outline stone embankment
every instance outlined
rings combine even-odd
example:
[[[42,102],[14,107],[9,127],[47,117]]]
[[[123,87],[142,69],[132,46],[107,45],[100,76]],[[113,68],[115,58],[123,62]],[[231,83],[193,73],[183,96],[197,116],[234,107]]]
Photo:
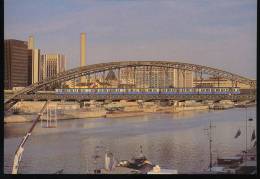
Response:
[[[76,102],[51,102],[49,108],[53,110],[56,109],[56,115],[57,120],[76,119],[80,119],[104,117],[110,118],[117,117],[124,117],[137,116],[144,115],[150,113],[174,113],[184,111],[198,110],[221,109],[227,109],[235,106],[234,102],[224,100],[217,103],[213,103],[212,101],[201,102],[191,101],[179,102],[175,102],[170,104],[166,103],[154,102],[145,102],[141,101],[129,102],[123,100],[116,102],[110,102],[108,103],[91,101],[83,104],[85,105],[80,107],[80,104]],[[45,102],[33,101],[29,102],[18,102],[14,107],[14,111],[18,114],[14,115],[5,116],[4,121],[6,123],[29,122],[35,119],[38,113],[41,109]],[[44,120],[46,120],[46,111],[42,118]]]

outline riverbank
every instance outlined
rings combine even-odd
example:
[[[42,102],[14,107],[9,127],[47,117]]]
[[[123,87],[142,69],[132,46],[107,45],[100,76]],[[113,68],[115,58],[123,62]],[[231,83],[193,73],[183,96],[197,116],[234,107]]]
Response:
[[[206,103],[202,103],[191,101],[179,102],[172,105],[165,105],[163,106],[155,102],[145,102],[141,104],[137,102],[129,102],[123,101],[117,102],[113,102],[107,105],[103,105],[99,103],[90,102],[89,106],[85,106],[81,108],[79,104],[74,102],[61,103],[59,102],[52,102],[50,106],[54,107],[53,110],[56,109],[57,113],[56,119],[59,120],[80,119],[97,118],[103,117],[110,118],[127,117],[140,116],[145,115],[149,113],[178,113],[182,111],[203,110],[207,110],[211,109],[215,110],[232,108],[237,106],[232,102],[225,100],[215,104]],[[24,103],[19,103],[16,107],[18,114],[7,115],[4,119],[4,123],[13,123],[32,122],[36,117],[42,106],[43,106],[44,102],[22,102]],[[46,120],[46,112],[42,117],[43,120]]]
[[[61,113],[57,114],[56,119],[59,120],[67,120],[80,119],[97,118],[102,117],[109,118],[128,117],[141,116],[152,113],[175,113],[183,111],[198,110],[205,110],[209,109],[208,106],[195,106],[193,107],[162,107],[151,109],[141,109],[137,110],[134,108],[136,110],[130,111],[131,110],[125,111],[116,111],[110,112],[106,110],[102,109],[93,110],[91,111],[75,109],[76,110],[65,110]],[[15,123],[32,122],[37,116],[36,112],[32,114],[28,114],[10,115],[5,117],[4,119],[4,123]],[[46,114],[42,116],[42,120],[46,120]]]

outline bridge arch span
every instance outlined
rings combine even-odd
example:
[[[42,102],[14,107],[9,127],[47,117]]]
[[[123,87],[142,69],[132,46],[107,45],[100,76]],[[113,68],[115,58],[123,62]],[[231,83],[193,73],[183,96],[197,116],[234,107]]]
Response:
[[[130,67],[149,66],[156,67],[161,67],[178,69],[190,71],[197,72],[214,76],[218,76],[225,79],[238,82],[249,85],[254,88],[256,87],[256,81],[222,70],[210,67],[194,64],[176,62],[168,61],[117,61],[119,62],[114,62],[94,64],[82,67],[79,67],[72,69],[66,71],[58,74],[57,75],[39,82],[33,84],[19,91],[7,100],[6,99],[5,104],[6,104],[13,100],[17,95],[32,93],[44,87],[45,86],[50,85],[56,82],[64,82],[72,79],[91,74],[110,70],[123,68]]]

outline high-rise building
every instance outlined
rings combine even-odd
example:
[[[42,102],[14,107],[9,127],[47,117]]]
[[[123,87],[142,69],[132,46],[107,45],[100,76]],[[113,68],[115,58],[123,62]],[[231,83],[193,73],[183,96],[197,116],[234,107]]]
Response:
[[[191,71],[185,71],[178,69],[167,68],[155,67],[137,67],[135,71],[135,75],[134,82],[136,87],[139,88],[151,88],[172,87],[177,87],[175,88],[182,87],[192,87],[193,85],[193,75]]]
[[[32,52],[32,69],[31,67],[32,71],[31,73],[32,75],[32,83],[35,83],[39,81],[40,77],[40,65],[39,67],[40,63],[40,49],[33,49]]]
[[[34,38],[31,34],[31,36],[29,36],[28,45],[28,49],[34,49]]]
[[[25,41],[10,39],[6,40],[4,40],[4,60],[5,64],[4,85],[4,89],[11,89],[14,87],[26,87],[29,83],[29,62],[28,43]]]
[[[33,60],[33,50],[32,49],[28,49],[28,85],[27,83],[28,86],[32,84],[32,72],[33,68],[32,64]]]
[[[40,64],[40,70],[39,68],[40,74],[40,80],[45,80],[43,79],[49,78],[56,75],[61,72],[65,71],[65,65],[66,61],[65,60],[65,56],[61,54],[43,54],[45,55],[41,55]]]
[[[86,33],[81,33],[80,36],[80,66],[82,67],[86,65]],[[86,81],[85,77],[84,76],[80,78],[82,79],[80,80],[81,82],[82,83]]]
[[[177,87],[181,87],[179,88],[185,87],[183,88],[193,87],[193,75],[192,71],[183,70],[179,69],[174,69],[174,85],[172,86]]]
[[[30,71],[27,73],[32,74],[29,77],[29,85],[33,83],[35,83],[39,81],[39,73],[40,73],[39,69],[40,53],[40,49],[36,49],[34,45],[34,37],[31,35],[28,40],[29,58],[29,65],[28,69]]]
[[[167,69],[159,67],[137,67],[135,71],[135,84],[137,88],[151,88],[168,87],[173,86],[173,81],[174,69]]]

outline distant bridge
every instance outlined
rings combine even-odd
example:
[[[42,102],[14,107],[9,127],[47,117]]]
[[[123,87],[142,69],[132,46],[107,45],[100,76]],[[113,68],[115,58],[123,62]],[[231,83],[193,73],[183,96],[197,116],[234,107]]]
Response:
[[[166,61],[125,61],[121,62],[115,62],[95,64],[76,68],[60,73],[55,76],[33,84],[17,92],[4,102],[5,106],[5,110],[9,109],[18,101],[22,99],[31,98],[38,99],[43,98],[40,94],[36,94],[36,92],[44,88],[53,86],[55,84],[77,78],[111,70],[119,70],[123,68],[133,68],[135,74],[136,67],[147,67],[149,71],[154,67],[158,67],[163,68],[166,70],[171,68],[178,69],[186,71],[190,71],[201,74],[206,74],[214,76],[221,78],[227,79],[233,82],[237,82],[250,85],[252,89],[256,87],[256,80],[252,80],[235,74],[218,69],[200,65],[185,63]],[[126,96],[123,98],[155,98],[159,99],[163,98],[167,98],[167,96],[154,95],[153,97],[144,95],[142,96]],[[89,96],[85,95],[81,97],[82,99],[101,98],[105,98],[105,97],[94,95]],[[57,98],[61,99],[67,97],[56,96],[50,95],[44,98],[46,99],[52,99]],[[222,95],[221,99],[237,98],[239,97],[228,96]],[[182,99],[193,98],[192,96],[188,96],[182,95],[181,97]],[[241,96],[241,98],[251,98],[251,96]],[[180,98],[175,96],[171,96],[170,98]],[[205,98],[211,98],[207,94]],[[81,98],[78,96],[74,96],[73,98]],[[200,95],[195,98],[203,98]],[[114,95],[110,98],[116,98]]]

